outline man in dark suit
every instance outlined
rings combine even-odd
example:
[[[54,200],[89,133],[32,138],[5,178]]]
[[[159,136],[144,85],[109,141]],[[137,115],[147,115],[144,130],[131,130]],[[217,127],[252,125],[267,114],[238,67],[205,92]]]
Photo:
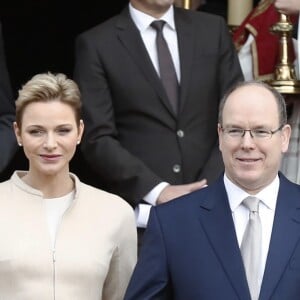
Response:
[[[291,129],[287,122],[285,102],[282,96],[275,90],[269,86],[260,82],[243,82],[228,93],[220,103],[218,131],[220,147],[225,167],[225,173],[212,185],[151,209],[149,223],[145,233],[139,259],[128,287],[125,300],[173,299],[182,300],[217,300],[222,299],[239,300],[269,300],[273,299],[298,300],[300,295],[300,187],[289,181],[278,171],[282,155],[288,148]],[[248,231],[256,224],[253,247],[246,247],[246,243],[251,241]],[[257,200],[259,206],[249,212],[244,199],[250,199],[250,203]],[[246,252],[254,248],[257,252],[247,263]],[[257,267],[251,274],[246,266]]]
[[[15,109],[13,99],[13,95],[7,69],[5,55],[1,23],[0,25],[0,177],[6,168],[16,152],[17,148],[17,144],[12,125],[15,118]]]
[[[216,131],[218,103],[222,93],[234,83],[243,79],[237,55],[224,20],[220,17],[173,7],[173,0],[131,0],[129,4],[120,14],[80,35],[76,42],[76,59],[74,77],[81,90],[83,102],[83,115],[86,130],[81,149],[86,159],[96,172],[95,179],[97,185],[120,195],[136,208],[138,222],[138,226],[145,226],[150,206],[162,203],[181,195],[200,188],[215,179],[224,168],[220,156]],[[156,31],[151,26],[151,22],[158,19],[166,21],[163,32],[173,59],[180,90],[178,113],[174,112],[160,79],[160,73],[155,45]],[[141,201],[148,202],[148,206],[142,205]]]

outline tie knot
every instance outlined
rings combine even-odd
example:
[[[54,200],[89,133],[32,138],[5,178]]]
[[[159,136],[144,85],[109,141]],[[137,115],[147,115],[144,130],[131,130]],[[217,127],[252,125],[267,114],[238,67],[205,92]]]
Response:
[[[156,31],[161,32],[162,32],[162,30],[166,22],[162,20],[156,20],[158,21],[153,21],[151,24],[151,25]]]
[[[251,213],[252,212],[258,212],[259,203],[260,201],[259,199],[255,197],[250,196],[246,198],[243,201],[243,205],[249,209]]]

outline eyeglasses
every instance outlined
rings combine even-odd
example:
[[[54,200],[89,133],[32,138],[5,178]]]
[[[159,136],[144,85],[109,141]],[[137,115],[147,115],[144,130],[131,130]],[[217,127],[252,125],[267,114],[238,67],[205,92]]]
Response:
[[[235,139],[239,139],[244,137],[247,131],[248,132],[249,132],[251,137],[257,139],[269,139],[273,136],[272,135],[279,131],[283,128],[284,124],[283,123],[280,127],[275,130],[269,130],[264,128],[252,129],[247,129],[230,127],[226,128],[221,127],[221,129],[225,135],[231,138]]]

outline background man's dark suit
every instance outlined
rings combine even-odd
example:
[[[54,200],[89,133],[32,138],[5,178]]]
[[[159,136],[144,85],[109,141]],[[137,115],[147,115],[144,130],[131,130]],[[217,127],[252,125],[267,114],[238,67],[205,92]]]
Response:
[[[223,169],[217,143],[217,115],[219,99],[227,88],[235,82],[243,79],[239,63],[223,18],[198,12],[175,8],[175,20],[179,46],[181,70],[180,112],[177,118],[173,113],[158,76],[147,53],[139,32],[130,17],[127,7],[121,14],[94,28],[80,35],[76,44],[76,60],[74,78],[79,84],[82,94],[84,108],[85,136],[81,147],[87,160],[97,173],[94,183],[122,196],[134,206],[156,185],[163,180],[173,184],[189,183],[206,177],[209,182],[217,177]]]
[[[232,215],[222,176],[215,184],[160,206],[152,208],[151,215],[146,234],[143,241],[143,246],[137,266],[128,288],[125,299],[175,299],[167,292],[171,290],[175,291],[177,300],[195,299],[210,300],[228,299],[233,300],[250,300],[250,296],[239,247],[236,236]],[[298,300],[300,293],[299,277],[300,263],[300,188],[280,174],[280,184],[271,240],[259,300]]]
[[[6,56],[5,58],[1,23],[0,26],[0,174],[4,171],[14,155],[17,149],[17,144],[15,136],[13,130],[12,126],[15,116],[15,110],[12,91],[9,77],[6,64]]]

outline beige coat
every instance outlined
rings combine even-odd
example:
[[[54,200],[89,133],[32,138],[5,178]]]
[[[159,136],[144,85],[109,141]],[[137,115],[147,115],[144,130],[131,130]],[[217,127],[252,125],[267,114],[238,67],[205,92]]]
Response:
[[[46,218],[45,205],[41,192],[26,185],[20,178],[24,172],[14,172],[11,179],[0,184],[0,300],[109,300],[122,299],[136,261],[136,230],[133,210],[128,204],[117,196],[94,188],[79,181],[75,175],[71,174],[75,182],[76,190],[74,201],[64,215],[57,232],[55,253],[53,253]]]

